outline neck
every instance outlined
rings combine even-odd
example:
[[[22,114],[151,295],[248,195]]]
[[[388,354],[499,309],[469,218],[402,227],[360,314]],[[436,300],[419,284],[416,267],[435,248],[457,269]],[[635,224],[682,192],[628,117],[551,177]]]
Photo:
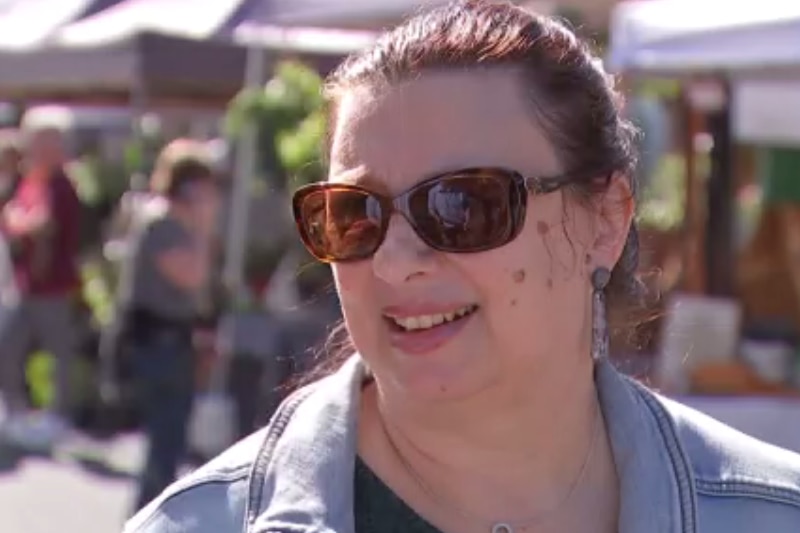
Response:
[[[485,505],[485,515],[518,517],[527,515],[519,510],[524,504],[528,515],[555,507],[575,482],[591,449],[604,435],[594,438],[598,429],[603,430],[593,377],[593,365],[585,351],[572,367],[560,363],[469,398],[432,406],[398,397],[378,387],[376,401],[388,439],[404,461],[430,483],[431,490],[450,495],[449,499],[469,505]],[[536,509],[530,509],[531,501],[538,503]]]

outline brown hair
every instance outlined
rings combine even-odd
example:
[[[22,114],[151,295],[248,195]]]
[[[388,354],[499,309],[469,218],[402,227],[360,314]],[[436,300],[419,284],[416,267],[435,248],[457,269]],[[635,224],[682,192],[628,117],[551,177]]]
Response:
[[[151,191],[171,199],[177,199],[188,184],[199,182],[215,183],[214,172],[203,144],[196,141],[185,139],[177,139],[164,147],[157,158],[150,184]]]
[[[519,72],[520,82],[530,96],[531,111],[555,149],[563,168],[576,177],[569,188],[586,199],[608,187],[608,180],[603,180],[598,188],[597,176],[621,175],[632,181],[636,158],[635,143],[637,130],[621,115],[623,99],[615,87],[614,79],[605,72],[600,61],[582,41],[560,21],[504,2],[484,0],[468,0],[457,2],[422,13],[384,35],[370,48],[348,58],[326,81],[326,94],[329,106],[328,147],[337,116],[337,100],[346,91],[362,86],[375,87],[388,86],[414,77],[426,71],[450,69],[487,69],[495,67],[510,67]],[[613,271],[608,293],[610,299],[618,302],[643,296],[643,288],[636,276],[638,265],[638,243],[636,224],[631,227],[623,254]],[[339,324],[326,347],[335,347],[336,356],[327,356],[321,372],[332,371],[353,349],[346,339],[346,330]]]

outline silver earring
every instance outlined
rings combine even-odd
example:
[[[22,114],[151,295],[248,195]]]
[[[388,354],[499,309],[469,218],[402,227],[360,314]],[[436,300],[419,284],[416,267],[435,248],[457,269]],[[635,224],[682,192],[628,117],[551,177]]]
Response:
[[[599,361],[607,358],[609,354],[609,327],[608,329],[605,289],[610,281],[611,275],[609,269],[602,267],[598,267],[592,272],[591,281],[593,289],[592,300],[592,360]]]

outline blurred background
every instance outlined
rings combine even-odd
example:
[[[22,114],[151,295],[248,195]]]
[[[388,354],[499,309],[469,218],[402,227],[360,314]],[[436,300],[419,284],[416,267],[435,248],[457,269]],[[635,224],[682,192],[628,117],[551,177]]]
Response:
[[[137,409],[126,400],[124,378],[107,346],[119,318],[121,273],[131,252],[130,221],[148,203],[148,180],[160,150],[176,139],[192,139],[223,180],[218,235],[212,247],[212,278],[192,327],[193,352],[200,362],[193,383],[195,401],[185,468],[191,468],[266,421],[292,380],[310,365],[340,315],[329,269],[312,261],[295,235],[288,198],[296,187],[325,176],[320,150],[325,121],[320,94],[322,79],[345,55],[370,43],[378,33],[432,0],[0,0],[0,166],[27,157],[24,133],[38,126],[59,130],[68,156],[63,167],[79,199],[79,289],[74,305],[80,350],[69,379],[78,393],[69,406],[68,422],[81,436],[48,452],[0,444],[0,531],[33,533],[53,530],[99,533],[118,531],[130,511],[146,446]],[[641,275],[652,290],[647,310],[623,310],[613,319],[622,327],[613,338],[613,355],[626,372],[750,434],[800,452],[800,65],[795,36],[800,30],[800,4],[775,0],[728,2],[721,0],[556,0],[517,3],[567,20],[594,43],[629,95],[626,112],[642,130],[639,202],[642,252]],[[55,396],[54,356],[33,338],[19,379],[31,410],[47,409]],[[0,265],[0,327],[5,327],[20,299],[13,268],[13,238],[4,235]],[[0,171],[0,202],[13,204],[19,179],[5,165]]]

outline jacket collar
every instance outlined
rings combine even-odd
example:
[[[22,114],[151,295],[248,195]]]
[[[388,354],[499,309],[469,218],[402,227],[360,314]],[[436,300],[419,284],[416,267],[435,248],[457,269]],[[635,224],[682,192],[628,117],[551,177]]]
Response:
[[[696,498],[691,470],[671,418],[653,393],[635,381],[619,373],[610,361],[598,362],[595,379],[620,483],[619,533],[637,533],[643,531],[655,533],[696,533]]]
[[[354,532],[353,506],[354,498],[353,481],[357,443],[357,417],[362,385],[368,373],[360,357],[354,356],[335,374],[323,380],[298,408],[283,432],[274,450],[266,478],[262,511],[253,530],[328,533]],[[695,533],[696,505],[691,470],[678,440],[672,421],[654,394],[617,371],[609,361],[603,361],[597,364],[595,379],[617,469],[621,490],[619,522],[619,533]]]

